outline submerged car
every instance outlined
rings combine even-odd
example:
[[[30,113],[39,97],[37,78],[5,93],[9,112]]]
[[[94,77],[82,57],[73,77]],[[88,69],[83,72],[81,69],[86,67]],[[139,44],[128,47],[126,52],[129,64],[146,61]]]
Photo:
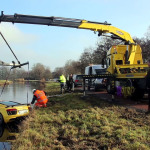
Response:
[[[7,123],[13,121],[17,119],[20,119],[25,117],[29,115],[30,105],[18,103],[19,102],[5,101],[0,101],[0,125],[4,123]]]

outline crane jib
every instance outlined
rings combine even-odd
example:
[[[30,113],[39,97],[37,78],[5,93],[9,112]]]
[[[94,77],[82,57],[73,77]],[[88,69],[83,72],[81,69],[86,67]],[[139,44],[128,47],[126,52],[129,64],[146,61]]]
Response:
[[[43,25],[58,26],[68,27],[77,28],[80,26],[83,20],[79,19],[68,18],[58,17],[51,16],[51,17],[38,16],[26,15],[19,14],[9,15],[4,15],[2,11],[0,18],[0,22],[7,22],[18,23],[35,24]],[[87,21],[85,22],[99,24],[112,25],[106,22],[107,21],[103,22],[97,22],[91,21]]]
[[[68,27],[81,29],[85,29],[94,31],[98,31],[100,36],[102,32],[103,33],[110,33],[114,35],[118,38],[116,39],[121,39],[129,43],[135,44],[134,43],[134,41],[130,35],[130,34],[120,29],[113,26],[110,25],[112,24],[105,22],[99,22],[89,21],[81,19],[66,18],[60,17],[53,17],[55,16],[48,17],[42,16],[24,15],[20,14],[8,15],[4,15],[2,10],[0,18],[0,22],[7,22],[18,23],[31,24],[44,25],[53,26]]]

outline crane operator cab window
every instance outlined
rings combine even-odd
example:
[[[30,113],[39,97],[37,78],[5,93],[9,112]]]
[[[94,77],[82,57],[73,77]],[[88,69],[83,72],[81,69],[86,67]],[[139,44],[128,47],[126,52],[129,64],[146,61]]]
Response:
[[[121,60],[116,60],[116,65],[122,65],[123,63],[123,61]]]

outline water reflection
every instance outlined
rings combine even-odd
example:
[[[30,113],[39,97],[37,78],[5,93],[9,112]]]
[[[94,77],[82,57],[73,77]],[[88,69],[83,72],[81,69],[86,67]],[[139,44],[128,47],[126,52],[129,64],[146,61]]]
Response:
[[[44,85],[36,82],[29,82],[31,83],[23,82],[16,82],[12,84],[6,86],[1,97],[0,96],[0,100],[9,101],[13,101],[21,103],[30,103],[32,100],[33,95],[32,90],[33,89],[37,89],[44,90]],[[4,126],[0,126],[0,150],[10,150],[11,148],[11,141],[16,139],[15,138],[15,137],[18,132],[18,127],[17,125],[13,123]],[[0,88],[0,94],[1,92],[3,87],[1,85]]]
[[[16,135],[17,135],[19,131],[18,129],[18,125],[14,123],[10,123],[12,124],[8,124],[1,126],[0,127],[0,150],[10,150],[11,148],[11,141],[16,139]]]
[[[0,96],[0,100],[9,101],[13,101],[21,103],[30,103],[32,99],[33,93],[32,94],[32,89],[41,89],[45,88],[38,83],[36,82],[31,83],[23,82],[13,82],[15,83],[6,86],[1,97]],[[2,86],[0,86],[0,93],[2,89]]]

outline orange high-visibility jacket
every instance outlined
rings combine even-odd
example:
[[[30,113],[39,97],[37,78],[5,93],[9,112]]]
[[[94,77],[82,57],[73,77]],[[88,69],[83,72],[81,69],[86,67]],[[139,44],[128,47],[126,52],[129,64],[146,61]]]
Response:
[[[37,102],[42,103],[46,103],[48,99],[47,98],[44,92],[45,91],[36,90],[34,93],[34,94],[37,98]]]

